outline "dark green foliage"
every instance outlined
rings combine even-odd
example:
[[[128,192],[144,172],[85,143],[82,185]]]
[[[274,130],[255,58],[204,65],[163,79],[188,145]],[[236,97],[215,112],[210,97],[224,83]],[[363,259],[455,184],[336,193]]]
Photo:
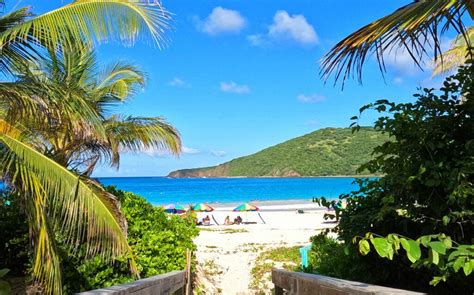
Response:
[[[472,65],[461,69],[457,75],[447,78],[440,90],[424,89],[414,96],[418,99],[413,103],[396,104],[385,100],[378,101],[362,108],[361,112],[371,109],[387,114],[375,121],[375,129],[389,135],[391,140],[375,148],[376,157],[361,167],[362,171],[384,175],[380,178],[360,181],[360,190],[346,195],[341,195],[340,200],[348,205],[340,211],[339,225],[335,228],[339,238],[348,246],[359,248],[352,242],[354,237],[363,237],[369,232],[384,236],[394,233],[413,239],[426,235],[443,233],[459,244],[472,244],[474,240],[474,119],[474,74]],[[378,283],[406,288],[429,290],[433,292],[450,292],[471,294],[474,290],[474,275],[466,276],[461,272],[454,273],[441,264],[413,265],[422,268],[414,269],[409,259],[404,256],[395,256],[392,261],[378,258],[376,252],[372,252],[362,260],[370,266],[368,275],[375,277]],[[449,279],[431,290],[428,283],[441,272]],[[388,277],[378,276],[381,268],[376,265],[383,265],[383,269],[389,273]],[[428,249],[423,247],[421,255],[425,257],[429,256]],[[357,255],[354,249],[351,255]],[[459,102],[463,95],[463,103]]]
[[[364,262],[365,257],[358,256],[357,253],[348,253],[355,250],[347,247],[335,239],[322,234],[311,237],[312,247],[309,253],[309,266],[303,271],[322,274],[333,277],[370,283],[376,283],[381,277],[385,277],[388,275],[383,271],[374,276],[370,268],[374,267]]]
[[[325,128],[263,150],[252,155],[239,158],[215,167],[180,170],[169,175],[178,177],[193,176],[322,176],[367,174],[367,171],[356,171],[359,166],[373,158],[371,154],[374,147],[381,144],[387,140],[386,136],[370,128],[361,128],[359,132],[355,134],[348,128]]]
[[[121,203],[121,210],[128,222],[128,241],[134,253],[136,262],[140,271],[140,275],[144,278],[176,270],[184,269],[186,264],[186,249],[193,250],[197,249],[192,239],[199,233],[195,225],[195,218],[191,215],[185,215],[181,216],[166,214],[162,208],[153,206],[143,198],[130,192],[125,192],[109,186],[108,191],[115,195]],[[65,284],[68,291],[88,290],[122,283],[134,280],[129,271],[127,258],[119,257],[111,264],[105,263],[99,255],[91,259],[84,259],[83,255],[75,255],[71,253],[67,253],[69,261],[73,257],[77,259],[65,274]]]
[[[10,269],[8,276],[25,276],[25,266],[28,262],[28,226],[26,222],[26,216],[20,206],[21,204],[12,194],[5,192],[0,192],[0,268],[6,267],[6,268]]]
[[[166,214],[162,208],[153,206],[143,198],[135,194],[121,191],[109,186],[108,190],[120,200],[121,210],[127,220],[128,228],[128,241],[133,251],[142,278],[185,268],[186,262],[186,249],[196,250],[193,239],[198,233],[193,215],[180,216]],[[64,237],[58,232],[56,237],[61,259],[63,270],[64,290],[66,294],[114,285],[135,280],[130,271],[126,257],[117,257],[113,262],[105,262],[101,256],[86,257],[84,246],[75,251],[65,248]],[[30,255],[28,244],[28,230],[26,219],[19,206],[18,198],[13,198],[8,194],[4,194],[0,199],[0,253],[1,263],[0,268],[7,267],[12,271],[7,275],[23,276],[27,275]]]

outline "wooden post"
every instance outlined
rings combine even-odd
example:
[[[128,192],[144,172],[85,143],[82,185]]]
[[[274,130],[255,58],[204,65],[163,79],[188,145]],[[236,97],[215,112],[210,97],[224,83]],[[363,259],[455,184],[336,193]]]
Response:
[[[188,248],[186,254],[186,285],[185,294],[187,295],[191,295],[192,293],[192,283],[191,270],[192,254],[192,250],[191,252]]]

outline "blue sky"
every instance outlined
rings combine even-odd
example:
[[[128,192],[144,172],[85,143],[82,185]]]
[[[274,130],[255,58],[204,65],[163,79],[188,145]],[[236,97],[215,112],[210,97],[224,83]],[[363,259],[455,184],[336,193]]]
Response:
[[[388,72],[384,81],[373,59],[365,66],[363,86],[350,79],[342,91],[340,84],[334,87],[331,80],[325,85],[318,75],[318,61],[335,43],[360,27],[410,2],[389,0],[340,1],[326,0],[268,0],[240,1],[228,0],[214,1],[164,0],[163,4],[173,13],[172,31],[167,32],[169,43],[162,51],[147,42],[139,42],[132,47],[124,47],[117,43],[102,44],[97,49],[100,59],[105,64],[118,60],[125,60],[139,65],[148,75],[148,86],[116,112],[146,116],[163,116],[180,131],[184,147],[183,153],[178,159],[158,152],[145,154],[123,154],[120,171],[102,166],[95,172],[95,176],[147,176],[164,175],[176,169],[215,165],[262,149],[324,127],[348,127],[351,116],[356,115],[360,106],[377,99],[384,98],[400,102],[410,100],[417,87],[437,85],[438,81],[431,79],[429,68],[425,72],[415,69],[407,54],[401,53],[395,59],[393,55],[387,59]],[[20,1],[19,6],[32,5],[35,12],[41,13],[66,3],[62,1]],[[363,123],[370,124],[375,118],[367,115]]]

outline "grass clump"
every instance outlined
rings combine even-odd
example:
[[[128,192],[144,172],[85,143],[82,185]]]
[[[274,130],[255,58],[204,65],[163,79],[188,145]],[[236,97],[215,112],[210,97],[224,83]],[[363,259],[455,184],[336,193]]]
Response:
[[[300,246],[288,247],[282,246],[265,251],[259,254],[251,271],[252,279],[249,285],[249,288],[259,293],[264,292],[270,289],[271,273],[271,268],[281,268],[292,271],[295,271],[299,269],[300,255],[299,250]]]

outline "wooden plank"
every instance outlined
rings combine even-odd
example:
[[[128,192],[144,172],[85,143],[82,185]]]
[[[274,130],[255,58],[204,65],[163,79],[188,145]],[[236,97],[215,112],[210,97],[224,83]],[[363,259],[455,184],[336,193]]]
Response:
[[[186,274],[184,270],[179,271],[175,271],[128,283],[111,287],[83,292],[77,294],[84,295],[97,295],[101,294],[114,295],[129,295],[127,294],[140,295],[165,294],[172,294],[184,287],[186,283],[185,276]]]
[[[285,290],[290,294],[307,295],[313,294],[336,295],[347,295],[352,294],[361,295],[374,294],[387,295],[391,294],[395,295],[402,294],[418,295],[423,293],[414,292],[406,290],[391,288],[375,285],[367,284],[359,282],[344,280],[320,275],[297,272],[292,272],[279,269],[272,269],[272,281],[276,287],[275,290],[278,288]]]

